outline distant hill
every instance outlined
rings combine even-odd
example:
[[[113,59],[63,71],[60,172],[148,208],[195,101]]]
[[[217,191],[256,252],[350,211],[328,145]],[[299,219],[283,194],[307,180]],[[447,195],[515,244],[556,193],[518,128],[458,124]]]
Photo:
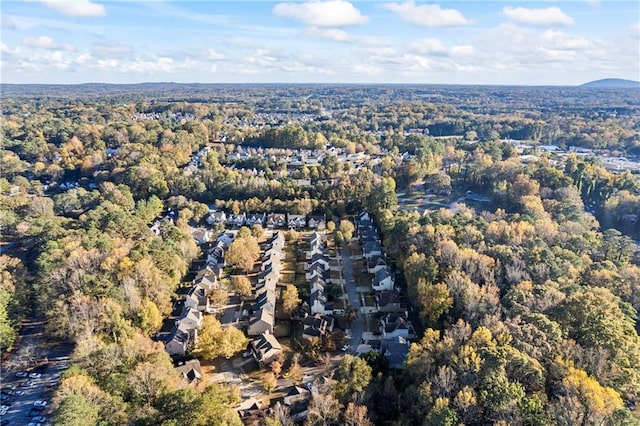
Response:
[[[613,78],[607,78],[589,82],[581,85],[580,87],[593,88],[640,88],[640,81],[636,81],[623,79]]]

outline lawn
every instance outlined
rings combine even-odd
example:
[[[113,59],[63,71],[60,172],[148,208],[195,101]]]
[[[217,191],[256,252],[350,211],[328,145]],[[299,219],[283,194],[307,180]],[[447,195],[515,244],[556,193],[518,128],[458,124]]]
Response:
[[[367,307],[372,307],[376,305],[376,303],[374,295],[367,293],[369,294],[364,294],[364,298],[365,304]]]

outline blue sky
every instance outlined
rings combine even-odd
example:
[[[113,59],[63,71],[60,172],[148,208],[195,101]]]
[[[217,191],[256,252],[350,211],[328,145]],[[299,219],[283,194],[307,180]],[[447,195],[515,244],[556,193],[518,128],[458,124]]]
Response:
[[[129,83],[159,81],[217,83],[240,82],[299,82],[572,85],[600,78],[613,77],[640,80],[640,2],[634,1],[458,1],[423,2],[411,1],[347,1],[341,0],[273,2],[269,1],[156,1],[39,0],[9,1],[1,2],[1,81],[8,83],[81,83],[90,82]]]

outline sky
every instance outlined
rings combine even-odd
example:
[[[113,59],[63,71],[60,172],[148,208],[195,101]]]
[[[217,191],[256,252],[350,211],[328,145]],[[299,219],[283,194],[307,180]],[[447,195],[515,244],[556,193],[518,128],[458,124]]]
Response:
[[[151,82],[239,83],[396,83],[530,85],[575,85],[602,78],[620,78],[640,80],[640,2],[634,0],[487,1],[446,0],[437,2],[400,1],[228,1],[148,0],[144,1],[52,0],[1,1],[0,6],[1,25],[0,52],[0,81],[4,83],[128,83]]]

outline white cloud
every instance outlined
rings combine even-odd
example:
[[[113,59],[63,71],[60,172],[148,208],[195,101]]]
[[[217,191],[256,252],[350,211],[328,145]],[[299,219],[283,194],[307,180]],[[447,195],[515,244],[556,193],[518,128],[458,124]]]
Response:
[[[89,65],[93,60],[93,58],[91,54],[86,52],[81,54],[75,59],[75,63],[82,65]]]
[[[322,28],[313,27],[305,29],[305,33],[311,36],[316,37],[323,38],[339,42],[347,42],[351,40],[350,35],[343,30],[335,28]]]
[[[561,31],[547,30],[542,34],[541,39],[545,46],[545,48],[562,51],[573,50],[583,50],[593,46],[593,43],[584,37],[579,37],[568,34]]]
[[[27,47],[37,48],[44,49],[52,49],[56,47],[53,41],[50,37],[44,36],[40,36],[36,37],[28,37],[23,40],[22,44]]]
[[[58,12],[69,16],[88,17],[95,17],[106,16],[106,10],[104,6],[100,4],[91,2],[90,0],[39,0],[48,7]]]
[[[315,1],[304,3],[280,3],[275,5],[273,12],[276,16],[299,20],[312,27],[341,27],[359,25],[368,22],[368,18],[362,15],[350,2],[342,0],[332,0],[328,1]]]
[[[575,23],[574,19],[566,14],[559,8],[555,6],[544,8],[504,7],[502,13],[509,19],[516,22],[536,26],[551,26],[558,25],[563,26],[574,25]]]
[[[424,27],[439,27],[460,26],[468,24],[467,20],[457,9],[442,9],[438,4],[428,5],[417,5],[412,1],[404,3],[386,3],[381,6],[399,15],[402,19],[411,24]]]
[[[412,50],[422,54],[437,53],[445,53],[447,49],[446,48],[442,41],[436,38],[425,38],[420,40],[419,40],[411,45]]]
[[[371,76],[372,75],[378,75],[380,74],[385,70],[380,67],[373,65],[366,65],[358,64],[353,68],[353,72],[357,74],[362,74]]]
[[[225,55],[222,53],[215,50],[211,48],[210,47],[207,51],[207,58],[211,60],[221,60],[225,58]]]
[[[449,52],[450,55],[458,57],[459,56],[469,56],[473,54],[475,50],[473,46],[469,45],[458,45],[452,47]]]
[[[18,47],[12,50],[4,43],[0,43],[0,52],[4,54],[13,55],[20,53],[20,48]]]

